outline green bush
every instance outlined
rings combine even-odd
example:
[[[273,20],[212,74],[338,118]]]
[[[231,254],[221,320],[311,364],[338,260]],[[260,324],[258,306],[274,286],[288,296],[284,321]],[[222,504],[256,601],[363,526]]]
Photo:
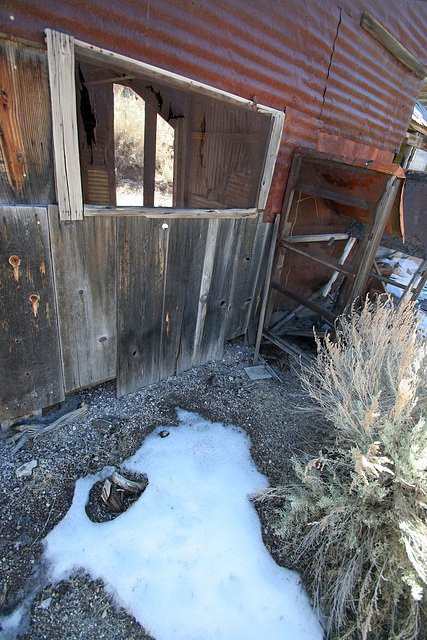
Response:
[[[297,479],[289,485],[270,489],[262,493],[259,499],[279,501],[277,532],[283,541],[283,550],[294,557],[297,568],[304,568],[306,581],[316,606],[321,613],[328,637],[367,639],[411,640],[419,637],[421,612],[425,613],[423,596],[427,583],[427,434],[425,419],[425,389],[427,364],[425,342],[417,332],[419,323],[412,307],[394,308],[392,300],[386,299],[376,305],[366,304],[361,312],[354,311],[341,323],[335,339],[317,340],[318,354],[315,366],[301,375],[303,385],[331,425],[333,445],[315,459],[293,458]]]

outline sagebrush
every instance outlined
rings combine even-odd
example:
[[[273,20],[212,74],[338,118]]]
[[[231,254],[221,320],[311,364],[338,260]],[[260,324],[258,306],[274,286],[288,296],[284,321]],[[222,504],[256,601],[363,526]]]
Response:
[[[425,614],[424,594],[427,584],[427,435],[425,416],[425,395],[427,363],[425,341],[418,333],[419,322],[412,306],[396,308],[389,298],[374,305],[367,303],[361,311],[354,311],[341,322],[334,339],[317,340],[318,354],[315,366],[301,374],[303,385],[331,425],[334,444],[313,459],[301,457],[293,459],[297,479],[288,485],[267,490],[259,498],[278,501],[278,533],[282,538],[285,551],[296,559],[295,566],[305,568],[305,577],[315,605],[322,616],[327,637],[382,640],[411,640],[419,637],[421,615]]]

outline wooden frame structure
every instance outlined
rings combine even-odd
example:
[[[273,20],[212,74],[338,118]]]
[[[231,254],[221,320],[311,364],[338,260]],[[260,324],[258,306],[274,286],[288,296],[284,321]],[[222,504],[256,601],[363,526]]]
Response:
[[[46,34],[51,89],[53,132],[55,155],[56,185],[61,220],[79,220],[85,215],[144,215],[149,217],[158,215],[159,208],[154,208],[154,179],[156,106],[154,101],[146,101],[145,137],[144,206],[124,210],[113,205],[90,207],[83,205],[80,177],[80,161],[77,140],[77,109],[69,95],[75,95],[74,68],[75,58],[84,62],[106,68],[118,75],[97,82],[126,82],[136,79],[158,84],[170,91],[180,91],[186,95],[206,97],[267,119],[269,126],[268,138],[265,142],[265,154],[255,202],[251,208],[236,208],[212,206],[202,210],[194,206],[162,208],[162,213],[182,217],[200,217],[203,211],[207,217],[233,217],[249,215],[265,208],[284,124],[284,113],[237,96],[127,57],[91,45],[75,39],[70,36],[47,29]],[[176,149],[177,164],[184,163],[185,143]],[[178,119],[178,146],[186,123]],[[183,176],[174,174],[179,188]]]
[[[306,356],[296,347],[287,342],[279,333],[286,321],[270,324],[273,310],[277,307],[277,294],[290,300],[300,308],[307,308],[332,328],[337,318],[349,305],[361,301],[368,277],[386,281],[374,270],[376,252],[389,219],[392,208],[406,176],[399,165],[376,163],[357,159],[351,162],[345,158],[298,148],[294,155],[284,200],[281,225],[276,224],[275,251],[271,253],[255,350],[254,365],[258,358],[260,343],[263,336],[290,354],[307,360]],[[351,225],[347,233],[330,231],[327,235],[310,233],[293,235],[290,231],[289,218],[297,194],[322,200],[325,205],[341,217],[345,216],[365,224],[362,233],[353,234]],[[319,294],[323,293],[323,305],[316,300],[317,294],[307,297],[283,284],[281,277],[284,253],[293,253],[333,271],[330,281],[319,290]],[[331,245],[337,241],[347,241],[339,260],[326,257],[310,247],[327,244]],[[332,305],[326,303],[331,287],[338,278],[342,281]],[[364,184],[371,186],[375,180],[378,184],[375,189],[371,189],[368,197],[360,197],[360,186]],[[343,188],[345,181],[341,178],[349,169],[352,175]],[[307,331],[293,331],[291,335],[308,335]],[[311,173],[315,176],[310,184]],[[291,310],[289,317],[295,315]],[[415,288],[412,282],[410,289]]]

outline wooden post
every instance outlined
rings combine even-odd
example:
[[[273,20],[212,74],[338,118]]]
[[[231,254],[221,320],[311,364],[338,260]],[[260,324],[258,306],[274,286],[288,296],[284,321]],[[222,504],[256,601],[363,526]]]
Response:
[[[154,207],[155,176],[156,154],[156,139],[157,117],[157,110],[152,101],[147,99],[145,102],[145,118],[144,141],[144,190],[143,194],[145,207]]]
[[[75,93],[74,39],[67,35],[46,28],[46,36],[51,97],[55,170],[57,195],[60,220],[78,220],[83,218],[83,203],[81,181]]]

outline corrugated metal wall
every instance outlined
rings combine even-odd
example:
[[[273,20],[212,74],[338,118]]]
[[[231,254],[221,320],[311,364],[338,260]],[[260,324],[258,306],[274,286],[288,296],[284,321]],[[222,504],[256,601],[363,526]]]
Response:
[[[89,3],[81,0],[3,0],[0,9],[0,30],[4,33],[42,43],[44,29],[48,27],[66,32],[94,44],[167,69],[281,110],[288,107],[308,116],[307,127],[301,122],[301,135],[309,139],[308,146],[318,145],[318,130],[364,144],[367,157],[378,155],[376,149],[386,150],[389,161],[403,139],[422,83],[360,27],[361,11],[366,9],[389,30],[391,34],[421,62],[426,63],[427,4],[416,0],[362,0],[264,0],[260,2],[253,0],[201,0],[196,3],[186,0],[135,1],[93,0]],[[273,192],[267,208],[271,216],[280,209],[292,146],[288,142],[285,137],[278,160]],[[311,125],[312,117],[321,121],[315,130]],[[335,151],[344,153],[343,146],[334,142]]]

